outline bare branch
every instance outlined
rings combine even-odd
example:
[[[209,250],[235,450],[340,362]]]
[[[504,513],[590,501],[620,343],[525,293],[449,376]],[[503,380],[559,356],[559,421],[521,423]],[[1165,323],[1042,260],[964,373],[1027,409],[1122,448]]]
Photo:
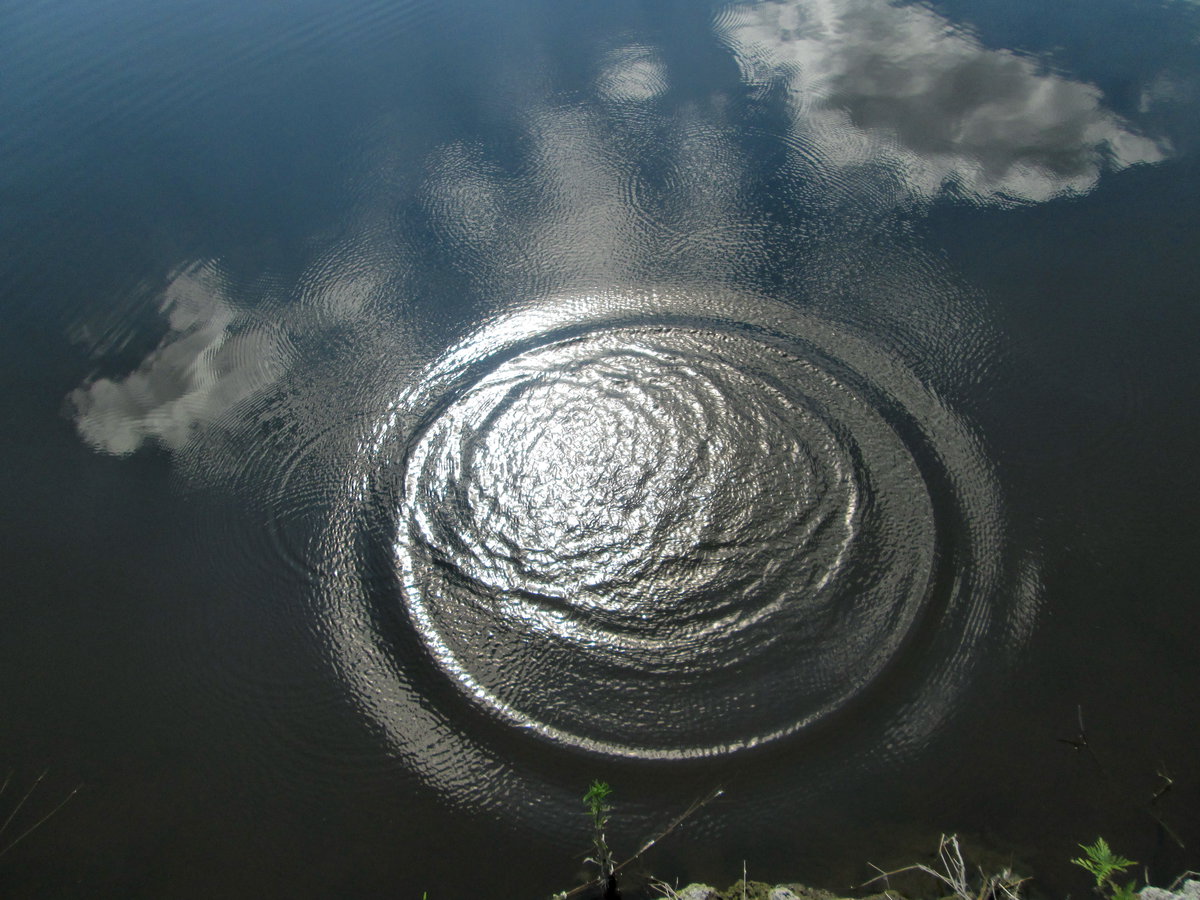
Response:
[[[0,857],[2,857],[11,850],[25,838],[48,820],[65,806],[78,792],[82,785],[75,788],[58,804],[48,813],[38,820],[7,846],[0,850]]]
[[[0,836],[5,831],[48,773],[48,769],[42,772],[33,783],[10,813],[8,817],[0,827]]]

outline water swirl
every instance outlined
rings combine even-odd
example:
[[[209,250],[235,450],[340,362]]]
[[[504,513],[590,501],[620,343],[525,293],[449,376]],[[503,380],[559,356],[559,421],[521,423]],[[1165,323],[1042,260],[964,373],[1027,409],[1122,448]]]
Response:
[[[419,744],[424,767],[445,753],[483,759],[489,727],[601,754],[639,759],[714,757],[810,730],[886,685],[923,696],[915,718],[933,720],[971,664],[975,646],[992,621],[1000,531],[999,503],[967,428],[903,364],[844,326],[757,297],[720,300],[668,293],[580,298],[499,319],[459,343],[396,395],[367,438],[327,533],[325,615],[331,649],[355,694],[401,749]]]

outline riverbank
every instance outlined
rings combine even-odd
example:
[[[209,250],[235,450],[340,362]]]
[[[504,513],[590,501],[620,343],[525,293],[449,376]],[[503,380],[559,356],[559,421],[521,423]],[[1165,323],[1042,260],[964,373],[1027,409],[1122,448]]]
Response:
[[[723,891],[709,885],[693,883],[677,890],[661,884],[659,895],[663,900],[839,900],[838,896],[831,892],[797,883],[777,884],[740,880]],[[1200,900],[1200,880],[1182,877],[1170,888],[1146,886],[1133,895],[1140,900]],[[857,900],[905,900],[902,894],[890,890],[868,895]],[[946,900],[968,900],[961,895],[951,894]]]
[[[664,887],[661,893],[664,900],[806,900],[838,900],[837,895],[831,892],[797,883],[773,885],[750,880],[744,881],[740,880],[722,892],[709,885],[697,883],[690,884],[679,890]],[[860,900],[897,900],[899,895],[879,893],[866,896]]]

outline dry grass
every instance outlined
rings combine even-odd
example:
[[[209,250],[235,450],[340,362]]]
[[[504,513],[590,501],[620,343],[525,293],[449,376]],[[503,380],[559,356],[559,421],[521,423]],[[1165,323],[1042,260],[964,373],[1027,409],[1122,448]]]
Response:
[[[958,900],[1024,900],[1019,890],[1026,880],[1006,868],[990,874],[980,870],[976,879],[969,874],[957,837],[941,835],[937,853],[941,869],[921,864],[916,864],[881,874],[865,883],[871,884],[881,881],[887,884],[888,877],[916,871],[926,874],[947,887]]]

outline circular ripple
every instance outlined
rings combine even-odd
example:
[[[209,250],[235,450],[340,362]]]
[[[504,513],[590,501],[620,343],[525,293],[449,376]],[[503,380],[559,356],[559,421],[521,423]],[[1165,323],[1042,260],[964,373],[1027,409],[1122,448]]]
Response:
[[[344,675],[397,744],[462,759],[485,756],[489,728],[540,736],[565,746],[632,758],[712,757],[803,732],[887,686],[905,697],[905,733],[938,718],[992,620],[1000,529],[996,497],[967,430],[905,367],[849,330],[765,300],[651,295],[582,298],[494,322],[452,349],[395,397],[367,440],[330,529],[325,622]],[[464,703],[482,714],[466,724],[457,707]]]

